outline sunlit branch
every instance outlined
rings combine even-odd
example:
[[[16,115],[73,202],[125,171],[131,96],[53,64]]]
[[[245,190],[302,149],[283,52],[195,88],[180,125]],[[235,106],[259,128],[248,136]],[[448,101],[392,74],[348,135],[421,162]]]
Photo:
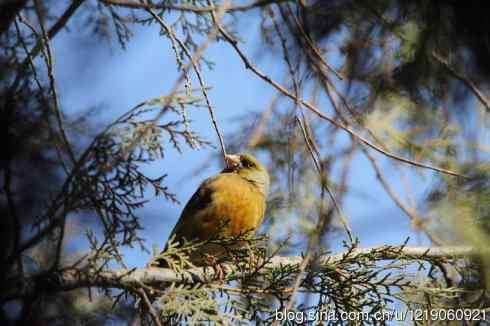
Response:
[[[211,282],[218,276],[217,272],[210,268],[198,268],[186,270],[182,273],[178,273],[170,269],[150,267],[138,269],[118,269],[95,271],[80,269],[68,268],[50,275],[41,275],[11,282],[11,288],[2,293],[1,301],[27,296],[43,288],[47,291],[52,292],[70,291],[79,288],[93,287],[116,288],[129,290],[134,289],[140,289],[142,284],[159,288],[166,287],[165,283],[180,282],[190,284]],[[368,255],[372,261],[394,260],[399,259],[411,261],[429,260],[439,258],[454,259],[479,256],[480,252],[476,248],[465,246],[422,247],[394,246],[380,246],[368,248],[359,248],[332,255],[324,255],[315,259],[315,266],[328,269],[329,265],[343,260],[348,255],[350,259],[354,260],[358,257]],[[273,256],[263,268],[265,269],[278,268],[286,266],[299,266],[305,259],[301,256]],[[233,273],[236,276],[240,274],[235,264],[221,266],[229,273]]]

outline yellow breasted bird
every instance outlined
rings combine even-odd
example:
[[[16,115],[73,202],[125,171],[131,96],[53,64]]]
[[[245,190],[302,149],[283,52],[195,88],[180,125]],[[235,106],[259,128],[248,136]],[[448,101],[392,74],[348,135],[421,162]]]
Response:
[[[182,244],[186,241],[202,241],[243,235],[248,232],[254,232],[261,224],[264,216],[269,188],[269,176],[267,170],[256,158],[249,154],[225,155],[226,168],[219,174],[204,180],[185,206],[178,221],[169,238]],[[213,261],[218,261],[224,253],[223,247],[215,244],[208,244],[191,254],[190,259],[194,265],[204,265],[210,262],[209,258],[214,257]],[[167,268],[166,262],[160,261],[155,265]]]

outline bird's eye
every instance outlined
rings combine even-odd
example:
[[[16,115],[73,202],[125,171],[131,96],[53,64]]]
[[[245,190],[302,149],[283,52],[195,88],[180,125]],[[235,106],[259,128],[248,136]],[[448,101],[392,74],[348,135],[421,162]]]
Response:
[[[248,168],[250,168],[254,166],[253,162],[252,162],[248,160],[243,160],[242,163],[243,167]]]

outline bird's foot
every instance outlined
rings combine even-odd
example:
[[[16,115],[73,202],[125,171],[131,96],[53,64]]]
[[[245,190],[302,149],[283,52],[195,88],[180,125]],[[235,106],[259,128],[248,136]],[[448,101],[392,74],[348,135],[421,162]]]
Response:
[[[224,266],[224,265],[218,263],[212,266],[214,272],[214,276],[217,280],[221,281],[225,280],[226,274],[226,269]]]
[[[218,261],[215,257],[209,256],[205,259],[206,261],[206,265],[211,267],[213,271],[213,279],[216,280],[222,281],[225,279],[226,275],[226,266]]]
[[[259,256],[255,255],[253,252],[249,255],[248,259],[248,263],[250,267],[250,268],[254,268],[259,265],[262,261]]]

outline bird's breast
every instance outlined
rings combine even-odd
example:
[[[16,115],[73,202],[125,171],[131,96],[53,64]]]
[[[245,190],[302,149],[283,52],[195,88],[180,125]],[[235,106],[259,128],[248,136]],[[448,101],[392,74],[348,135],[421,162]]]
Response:
[[[211,184],[213,191],[211,200],[212,204],[208,209],[203,210],[201,219],[203,228],[203,233],[200,238],[207,239],[218,236],[237,236],[256,229],[261,223],[264,215],[265,207],[265,199],[262,193],[256,189],[254,185],[240,177],[235,175],[228,176],[219,178]]]

